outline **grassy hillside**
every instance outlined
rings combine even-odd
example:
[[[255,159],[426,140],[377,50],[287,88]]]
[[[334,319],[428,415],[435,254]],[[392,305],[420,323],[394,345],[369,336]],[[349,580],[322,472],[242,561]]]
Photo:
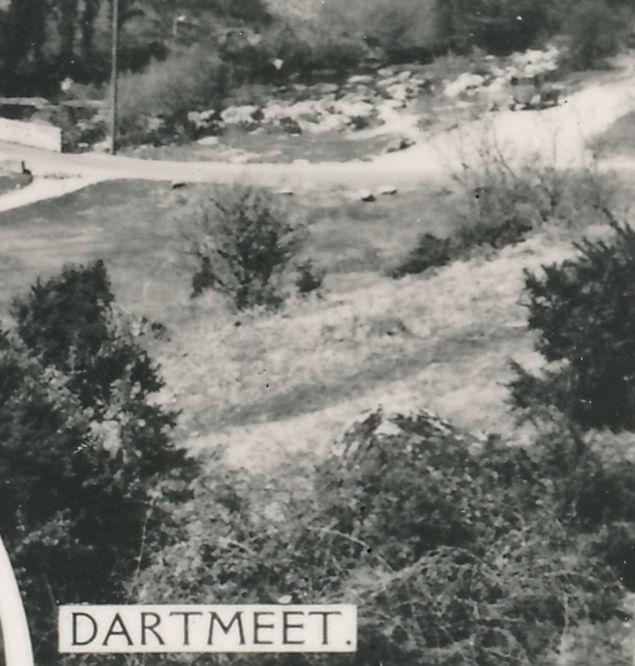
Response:
[[[105,259],[118,301],[126,308],[166,324],[169,340],[159,344],[168,386],[163,399],[184,411],[180,423],[184,440],[202,452],[224,442],[230,459],[239,464],[275,463],[293,441],[295,451],[324,450],[335,433],[361,411],[387,399],[394,405],[412,403],[427,405],[465,426],[479,430],[510,431],[512,423],[505,404],[509,357],[531,362],[531,339],[524,328],[525,314],[519,303],[523,270],[571,253],[570,233],[551,232],[489,257],[485,254],[425,274],[395,281],[386,275],[422,231],[444,237],[453,231],[453,193],[424,187],[370,204],[350,200],[349,194],[312,194],[296,198],[305,212],[311,236],[304,253],[327,271],[324,298],[291,301],[279,315],[235,314],[222,298],[213,294],[192,302],[189,297],[191,270],[182,252],[179,224],[188,190],[173,192],[168,185],[132,181],[104,183],[66,197],[3,214],[0,232],[2,266],[0,302],[5,310],[9,300],[37,278],[58,272],[63,264]]]

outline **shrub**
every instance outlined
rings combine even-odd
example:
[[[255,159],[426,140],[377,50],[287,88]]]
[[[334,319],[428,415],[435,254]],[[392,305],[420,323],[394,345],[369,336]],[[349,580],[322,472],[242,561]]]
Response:
[[[435,0],[398,0],[390,2],[383,0],[337,0],[323,6],[321,17],[323,22],[346,27],[349,33],[357,35],[360,42],[374,48],[379,46],[390,58],[399,59],[429,57],[435,45],[436,37],[434,16],[435,12]]]
[[[451,258],[450,240],[440,239],[429,233],[424,233],[418,237],[416,245],[404,261],[391,271],[390,275],[394,278],[399,278],[409,274],[416,274],[421,273],[429,268],[437,266],[442,266],[450,262]]]
[[[565,224],[569,226],[582,226],[597,221],[598,214],[610,220],[614,189],[607,178],[601,175],[593,168],[586,168],[578,171],[557,169],[546,165],[537,158],[535,165],[512,166],[495,147],[486,145],[480,148],[476,166],[464,166],[463,171],[455,176],[459,188],[457,197],[450,202],[457,229],[446,239],[440,239],[429,233],[420,234],[415,247],[400,265],[390,273],[394,278],[407,274],[420,273],[433,266],[442,266],[454,260],[469,257],[475,248],[488,248],[497,250],[524,240],[529,233],[548,222]]]
[[[188,251],[196,260],[196,272],[192,280],[193,295],[197,296],[210,287],[226,295],[240,311],[259,305],[270,308],[279,307],[283,301],[283,279],[304,238],[301,226],[292,220],[289,210],[282,202],[281,198],[262,190],[250,188],[236,188],[225,192],[219,191],[204,203],[194,231],[189,233]]]
[[[358,25],[350,21],[335,7],[332,11],[330,6],[322,6],[317,16],[310,21],[302,21],[291,24],[274,24],[263,34],[263,46],[272,58],[281,58],[284,62],[282,73],[288,76],[293,74],[306,75],[312,72],[328,70],[346,72],[358,65],[368,52]]]
[[[552,3],[542,0],[455,0],[451,2],[436,0],[436,23],[441,43],[447,48],[463,53],[468,52],[475,46],[484,49],[489,53],[506,54],[530,47],[547,27]]]
[[[578,255],[575,259],[544,267],[542,275],[526,274],[527,306],[529,310],[529,327],[538,333],[537,349],[552,366],[543,377],[536,377],[517,368],[517,379],[511,384],[512,398],[517,407],[526,408],[532,402],[550,402],[584,427],[635,428],[635,244],[635,231],[628,225],[615,225],[615,237],[611,240],[583,241],[577,245]]]
[[[302,603],[357,603],[360,607],[359,647],[355,656],[303,655],[302,664],[437,664],[546,664],[563,635],[585,621],[600,622],[610,618],[618,606],[621,590],[613,574],[594,554],[594,541],[583,535],[561,501],[558,480],[565,477],[557,460],[494,440],[481,441],[425,412],[410,416],[375,412],[351,428],[328,459],[316,467],[310,487],[281,484],[266,488],[252,477],[222,471],[219,466],[199,487],[195,500],[180,511],[180,526],[174,524],[168,538],[173,544],[160,552],[140,577],[140,600],[231,603],[278,602],[283,598]],[[260,656],[233,656],[228,663],[243,664],[260,663]],[[268,665],[296,663],[293,659],[281,655],[269,657]]]
[[[175,503],[188,497],[187,484],[197,468],[169,439],[176,416],[153,403],[150,396],[163,385],[157,370],[127,320],[116,313],[104,265],[98,262],[86,267],[69,268],[45,283],[38,282],[27,296],[17,299],[12,307],[17,327],[0,337],[0,524],[0,530],[13,557],[42,664],[54,662],[56,603],[102,603],[124,601],[126,585],[153,545],[153,529],[160,516],[151,509],[159,487]]]
[[[187,112],[210,108],[219,102],[226,94],[226,75],[220,60],[202,47],[192,47],[184,51],[173,53],[164,61],[153,61],[140,73],[127,73],[121,76],[119,84],[119,118],[122,143],[141,143],[151,141],[159,142],[187,127]]]
[[[317,269],[311,259],[307,259],[296,267],[296,275],[295,284],[299,293],[303,295],[319,291],[321,289],[325,275],[325,269]]]
[[[605,58],[616,54],[621,45],[625,29],[628,22],[624,20],[624,12],[602,0],[583,0],[571,6],[564,26],[570,40],[570,59],[573,66],[580,69],[587,69],[597,65]]]

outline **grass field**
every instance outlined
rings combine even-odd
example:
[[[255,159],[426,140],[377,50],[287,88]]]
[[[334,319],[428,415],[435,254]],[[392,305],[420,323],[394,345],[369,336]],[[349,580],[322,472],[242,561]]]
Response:
[[[603,157],[614,156],[631,156],[635,155],[635,112],[631,112],[619,118],[609,130],[594,140],[591,145],[592,149],[599,155]]]
[[[179,221],[183,214],[189,192],[202,186],[173,191],[168,183],[155,183],[143,181],[114,181],[101,183],[63,197],[7,212],[0,215],[0,309],[5,310],[12,296],[24,289],[37,277],[55,273],[65,264],[103,258],[109,268],[117,297],[125,306],[159,318],[171,318],[169,310],[189,308],[189,274],[180,254]],[[330,273],[342,274],[383,270],[398,258],[420,231],[429,231],[443,235],[451,230],[449,215],[443,212],[447,192],[423,187],[417,191],[404,192],[395,197],[385,197],[372,204],[356,200],[354,193],[312,194],[295,196],[293,203],[306,211],[311,236],[305,251]]]
[[[214,146],[206,146],[195,143],[178,145],[152,146],[144,146],[127,151],[132,155],[147,159],[162,159],[194,162],[201,161],[234,161],[242,163],[289,163],[299,160],[306,160],[310,162],[348,162],[354,160],[364,160],[383,153],[396,138],[389,133],[365,138],[339,132],[331,132],[316,134],[305,133],[300,135],[288,134],[281,131],[269,132],[265,131],[248,133],[240,131],[230,131],[219,138],[219,143]]]
[[[327,271],[323,298],[291,299],[279,314],[236,314],[219,295],[210,294],[194,301],[189,298],[191,272],[180,251],[179,221],[187,208],[188,188],[173,191],[167,183],[123,181],[100,184],[61,198],[0,215],[0,307],[5,314],[11,298],[37,279],[58,272],[64,264],[104,258],[118,302],[128,310],[166,324],[167,339],[154,342],[168,383],[161,400],[181,410],[179,437],[200,452],[223,444],[233,464],[273,464],[290,453],[325,451],[333,437],[364,410],[386,402],[395,407],[428,406],[470,429],[511,432],[514,426],[505,404],[509,357],[532,364],[531,339],[524,328],[525,314],[518,302],[522,286],[522,271],[571,253],[570,231],[554,230],[492,256],[480,255],[425,274],[396,281],[385,275],[422,231],[447,236],[456,224],[451,207],[456,204],[453,193],[425,186],[368,204],[345,192],[307,194],[293,198],[293,205],[302,207],[311,235],[304,252]]]

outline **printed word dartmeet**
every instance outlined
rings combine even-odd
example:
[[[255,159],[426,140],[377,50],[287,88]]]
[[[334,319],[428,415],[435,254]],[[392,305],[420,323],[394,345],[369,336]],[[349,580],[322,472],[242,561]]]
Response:
[[[64,653],[177,653],[312,652],[316,653],[355,652],[357,639],[357,607],[350,605],[235,605],[142,605],[120,606],[79,606],[59,607],[59,652]]]

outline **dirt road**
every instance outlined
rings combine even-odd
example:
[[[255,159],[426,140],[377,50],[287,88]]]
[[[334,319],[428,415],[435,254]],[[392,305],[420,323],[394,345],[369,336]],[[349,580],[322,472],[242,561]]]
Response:
[[[196,162],[156,161],[97,154],[61,154],[10,144],[0,144],[0,160],[24,160],[37,178],[35,183],[20,193],[12,193],[0,210],[64,193],[85,183],[114,179],[137,179],[224,183],[239,182],[295,189],[366,189],[392,183],[405,188],[423,180],[443,179],[460,167],[461,163],[474,161],[483,141],[495,142],[505,154],[517,160],[535,159],[536,154],[555,166],[577,166],[589,159],[586,147],[589,139],[610,127],[616,119],[635,108],[635,59],[625,63],[620,72],[565,98],[558,107],[544,111],[499,112],[451,131],[434,134],[422,134],[417,144],[408,150],[382,155],[370,161],[243,165],[213,162]],[[50,181],[44,186],[41,179],[53,176],[72,177],[72,181]]]

